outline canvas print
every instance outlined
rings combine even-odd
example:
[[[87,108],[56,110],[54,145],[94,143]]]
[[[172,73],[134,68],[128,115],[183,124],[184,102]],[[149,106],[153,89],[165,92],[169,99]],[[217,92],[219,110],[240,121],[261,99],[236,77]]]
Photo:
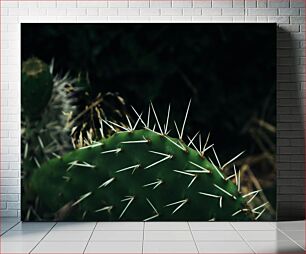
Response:
[[[276,24],[109,24],[21,24],[21,106],[22,220],[27,221],[187,221],[272,221],[276,217]]]

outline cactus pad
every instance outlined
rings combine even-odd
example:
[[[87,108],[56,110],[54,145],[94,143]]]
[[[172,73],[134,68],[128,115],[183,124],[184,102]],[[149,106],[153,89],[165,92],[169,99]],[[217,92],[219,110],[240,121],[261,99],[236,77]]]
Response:
[[[193,149],[189,146],[194,144],[192,138],[188,144],[182,140],[184,125],[178,139],[170,137],[167,130],[168,120],[164,130],[156,131],[143,122],[140,115],[137,115],[145,127],[136,130],[137,123],[120,131],[112,125],[116,132],[111,136],[93,144],[71,152],[59,158],[55,158],[49,161],[36,170],[31,180],[31,187],[37,193],[44,211],[43,218],[59,220],[143,221],[153,220],[162,221],[175,221],[188,220],[197,221],[220,220],[252,220],[258,218],[258,210],[265,205],[253,209],[249,206],[247,201],[259,191],[243,196],[239,190],[239,183],[234,183],[231,177],[226,177],[223,171],[224,166],[214,164],[211,159],[203,153],[213,146],[207,146],[207,141],[203,147]],[[235,168],[235,178],[237,182],[237,173]],[[111,122],[103,121],[110,126]],[[156,114],[155,114],[157,122],[160,127]],[[231,164],[233,160],[226,164]]]

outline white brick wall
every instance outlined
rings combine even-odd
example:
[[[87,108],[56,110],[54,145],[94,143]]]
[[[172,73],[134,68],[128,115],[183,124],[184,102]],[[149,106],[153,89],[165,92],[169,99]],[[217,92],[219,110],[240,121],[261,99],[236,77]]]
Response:
[[[303,137],[304,133],[301,106],[299,99],[303,97],[305,74],[305,0],[145,0],[137,0],[81,1],[21,1],[1,0],[1,130],[0,134],[1,144],[1,216],[20,216],[20,152],[20,22],[122,22],[126,21],[145,22],[255,22],[275,22],[279,24],[278,41],[278,163],[278,205],[280,218],[295,218],[303,215],[304,194],[304,144]]]

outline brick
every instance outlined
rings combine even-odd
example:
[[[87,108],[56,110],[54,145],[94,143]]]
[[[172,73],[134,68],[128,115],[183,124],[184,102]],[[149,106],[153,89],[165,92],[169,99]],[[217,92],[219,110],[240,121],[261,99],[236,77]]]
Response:
[[[188,7],[192,7],[192,0],[173,0],[172,3],[172,7],[176,8],[179,7],[183,8]]]
[[[187,22],[192,21],[192,17],[190,16],[172,16],[172,21],[185,22],[185,21]]]
[[[233,6],[233,1],[231,0],[213,0],[212,3],[212,7],[215,8],[215,7],[220,8],[220,7],[223,8],[232,8]]]
[[[295,16],[291,16],[290,19],[290,23],[294,24],[298,23],[299,24],[304,24],[305,20],[305,17]]]
[[[150,21],[155,22],[168,22],[172,21],[172,17],[170,16],[163,16],[165,17],[159,16],[151,16],[150,19]]]
[[[266,8],[268,5],[267,0],[258,0],[257,3],[257,7],[260,8]]]
[[[132,8],[146,8],[150,7],[150,1],[148,0],[140,0],[142,1],[136,0],[130,0],[129,3],[129,7]]]
[[[27,8],[22,9],[20,8],[10,8],[9,11],[9,15],[12,16],[25,16],[29,15],[29,9]]]
[[[68,11],[64,8],[60,9],[61,8],[53,8],[55,9],[51,8],[53,9],[47,9],[47,15],[50,16],[65,16],[67,12]]]
[[[70,16],[85,16],[86,14],[86,9],[84,8],[68,8],[67,11],[67,15]]]
[[[205,16],[221,16],[222,12],[221,8],[202,8],[202,15]]]
[[[57,7],[60,8],[75,8],[77,7],[77,3],[76,1],[68,0],[70,1],[61,0],[59,1],[57,1]]]
[[[284,16],[298,16],[300,13],[300,9],[296,8],[280,8],[279,11],[279,15]]]
[[[269,16],[268,18],[268,22],[272,23],[285,24],[289,24],[289,17],[283,16]]]
[[[256,0],[246,0],[245,3],[245,7],[248,8],[255,8],[257,5]]]
[[[275,8],[251,8],[247,9],[247,15],[252,16],[276,16],[277,14],[277,9]]]
[[[211,22],[212,21],[212,17],[210,16],[196,16],[192,17],[193,22],[194,21],[207,22]]]
[[[233,7],[236,8],[244,8],[245,6],[245,1],[243,0],[233,0]]]
[[[242,16],[246,13],[243,11],[246,11],[242,8],[225,8],[223,9],[222,10],[222,15],[225,16]]]
[[[305,1],[303,0],[290,0],[290,7],[302,7],[300,8],[305,7]]]
[[[5,202],[0,202],[0,209],[2,210],[7,208],[7,203]]]
[[[202,15],[202,9],[200,8],[184,8],[183,11],[183,15],[186,16],[197,16]]]
[[[124,16],[139,16],[140,12],[141,11],[137,8],[119,8],[118,11],[118,15],[121,16],[121,15]]]
[[[212,7],[212,3],[211,0],[194,0],[193,3],[193,7],[201,7],[208,8]]]
[[[1,174],[0,182],[2,187],[3,186],[14,186],[19,185],[19,180],[14,178],[3,178]]]
[[[303,171],[299,171],[289,170],[287,171],[280,171],[278,172],[279,178],[304,178],[305,176],[305,172]]]
[[[47,15],[47,9],[45,8],[30,8],[29,11],[29,15],[32,16],[40,16]]]
[[[87,8],[86,11],[87,16],[98,16],[99,12],[98,8]]]
[[[268,23],[269,21],[268,22],[268,17],[264,16],[258,16],[257,18],[257,22],[262,23]]]
[[[127,8],[128,6],[128,1],[126,0],[125,1],[121,0],[123,1],[108,1],[108,7],[113,8]]]
[[[19,5],[18,7],[22,9],[25,8],[34,8],[38,7],[38,1],[19,1]]]
[[[107,7],[107,1],[95,1],[92,0],[88,1],[77,1],[77,7],[86,8],[103,8]],[[133,2],[132,0],[131,2]]]
[[[150,8],[146,9],[140,9],[140,15],[145,16],[159,16],[160,14],[160,9],[156,8]]]
[[[18,8],[18,1],[2,1],[1,4],[1,8]]]
[[[39,1],[38,3],[38,7],[47,8],[54,8],[58,5],[56,5],[56,1]]]
[[[181,8],[161,8],[161,15],[164,16],[164,15],[167,16],[179,16],[183,15],[183,12]]]
[[[8,202],[7,205],[8,210],[9,209],[13,209],[11,210],[15,209],[18,210],[16,209],[20,209],[20,202]]]
[[[231,22],[233,21],[233,17],[227,16],[229,17],[225,16],[213,16],[212,19],[213,22],[222,22],[220,23],[225,22]]]
[[[18,213],[17,214],[17,210],[2,210],[1,213],[1,217],[17,217]]]
[[[20,193],[20,187],[18,186],[19,187],[9,186],[0,186],[1,192],[1,193],[6,194],[16,194]]]
[[[104,16],[114,16],[118,15],[118,9],[114,8],[99,8],[99,15]]]
[[[285,7],[289,7],[290,3],[288,0],[269,0],[268,3],[268,7],[280,8]]]
[[[0,172],[1,177],[8,178],[18,178],[19,176],[19,172],[16,170],[1,170],[1,174]]]
[[[138,21],[146,22],[150,21],[150,17],[146,16],[129,16],[127,17],[129,21],[131,21],[140,22]]]
[[[0,195],[1,201],[18,201],[19,199],[19,195],[17,194],[5,194],[1,193]]]

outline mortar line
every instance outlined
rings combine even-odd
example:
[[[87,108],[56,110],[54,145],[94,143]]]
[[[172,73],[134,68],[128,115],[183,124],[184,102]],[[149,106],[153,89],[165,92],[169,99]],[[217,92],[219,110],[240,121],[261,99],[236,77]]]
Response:
[[[83,254],[84,254],[86,250],[92,236],[94,232],[96,227],[97,227],[97,223],[98,223],[97,221],[92,231],[88,240],[84,249]]]
[[[17,223],[13,225],[8,229],[6,230],[2,233],[0,235],[1,236],[8,232],[9,231],[13,228],[20,223],[22,222],[20,220],[19,222],[15,222]],[[0,223],[1,223],[1,222],[0,221]]]
[[[143,230],[142,243],[142,252],[140,253],[143,253],[144,249],[144,241],[145,227],[145,223],[147,222],[143,222],[143,228],[142,232]]]
[[[189,229],[191,233],[192,238],[195,244],[197,251],[197,253],[200,253],[198,248],[197,243],[195,240],[194,235],[193,237],[193,233],[190,226],[189,222],[187,222]]]
[[[230,224],[233,228],[239,235],[242,239],[253,252],[253,253],[257,253],[256,252],[248,242],[248,241],[244,239],[244,237],[240,234],[239,230],[234,227],[231,221]]]
[[[50,232],[55,226],[57,223],[55,223],[48,231],[38,242],[31,250],[29,253],[32,253],[34,250],[39,244]]]

